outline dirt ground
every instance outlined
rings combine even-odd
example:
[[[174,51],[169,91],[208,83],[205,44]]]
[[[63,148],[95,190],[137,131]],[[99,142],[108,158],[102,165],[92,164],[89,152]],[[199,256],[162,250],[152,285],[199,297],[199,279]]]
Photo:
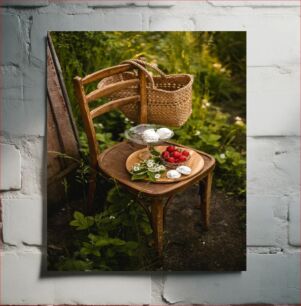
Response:
[[[168,208],[166,217],[163,266],[159,270],[170,271],[242,271],[246,269],[246,249],[245,202],[241,200],[236,200],[232,197],[228,197],[223,193],[219,191],[213,190],[211,205],[211,220],[209,230],[205,231],[202,227],[201,220],[200,205],[198,193],[198,186],[192,186],[191,188],[176,196]],[[72,217],[72,209],[64,208],[48,217],[48,249],[49,261],[56,260],[58,255],[68,247],[65,244],[72,231],[68,224]]]
[[[178,195],[170,206],[167,212],[166,221],[164,266],[164,270],[177,271],[242,271],[246,269],[246,249],[245,202],[236,200],[227,196],[223,193],[218,191],[213,191],[211,206],[211,223],[208,231],[203,230],[201,223],[200,206],[198,196],[198,186],[193,187]]]

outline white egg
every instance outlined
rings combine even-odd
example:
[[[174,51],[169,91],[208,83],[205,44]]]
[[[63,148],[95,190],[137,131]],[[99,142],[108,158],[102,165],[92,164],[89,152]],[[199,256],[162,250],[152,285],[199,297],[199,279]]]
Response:
[[[192,169],[190,167],[186,166],[180,166],[176,168],[176,172],[177,171],[182,174],[185,175],[189,175],[191,173]]]
[[[181,173],[177,172],[179,171],[173,170],[169,170],[166,175],[167,175],[167,177],[172,179],[176,179],[181,177]]]
[[[148,129],[143,132],[142,137],[145,142],[156,142],[158,141],[160,137],[159,136],[154,129]]]
[[[169,139],[172,135],[172,131],[170,129],[166,128],[160,128],[156,130],[157,134],[159,135],[160,139]]]

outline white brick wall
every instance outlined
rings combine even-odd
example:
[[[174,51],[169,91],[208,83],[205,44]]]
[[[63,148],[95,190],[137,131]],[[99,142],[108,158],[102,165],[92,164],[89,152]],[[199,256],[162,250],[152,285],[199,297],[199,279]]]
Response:
[[[272,255],[264,254],[248,254],[248,271],[240,273],[205,273],[180,275],[170,275],[166,276],[164,284],[164,297],[170,303],[208,303],[212,304],[243,303],[296,303],[299,299],[299,293],[300,281],[299,274],[295,267],[299,265],[300,258],[299,254],[291,254],[287,255],[279,254]]]
[[[3,229],[3,239],[4,243],[12,246],[16,246],[21,248],[25,245],[35,245],[42,246],[42,243],[46,244],[42,236],[43,230],[42,226],[43,218],[43,203],[42,199],[26,199],[6,199],[2,200],[3,219],[5,220],[5,225]]]
[[[72,304],[120,304],[122,300],[132,304],[140,304],[149,299],[151,290],[151,284],[149,275],[133,274],[105,274],[83,275],[73,273],[57,276],[55,273],[47,277],[41,275],[42,254],[40,250],[36,248],[29,248],[29,250],[7,251],[2,254],[1,262],[3,266],[1,270],[3,280],[5,280],[2,286],[2,303],[9,304],[61,304],[65,302]]]
[[[46,6],[50,3],[49,2],[48,0],[2,0],[0,6],[13,7],[39,7]]]
[[[289,198],[289,243],[292,245],[296,246],[300,246],[301,239],[300,234],[301,230],[300,229],[300,194],[292,194]]]
[[[1,190],[16,190],[21,189],[21,158],[20,151],[12,145],[6,144],[0,144],[0,148],[1,152],[0,159],[1,166],[0,171],[0,180],[1,184],[0,186]]]
[[[298,303],[300,283],[300,157],[299,130],[300,114],[300,32],[299,1],[93,1],[61,3],[57,1],[6,0],[1,2],[2,9],[1,16],[5,34],[1,46],[3,56],[0,69],[2,83],[1,172],[2,208],[4,249],[1,254],[2,292],[1,304],[47,304],[82,303],[86,304],[193,303]],[[54,30],[217,30],[248,31],[248,205],[247,238],[249,248],[247,272],[233,273],[154,274],[139,274],[135,273],[62,276],[58,277],[41,275],[41,265],[45,249],[41,229],[45,224],[45,195],[43,190],[45,147],[45,39],[47,31]]]

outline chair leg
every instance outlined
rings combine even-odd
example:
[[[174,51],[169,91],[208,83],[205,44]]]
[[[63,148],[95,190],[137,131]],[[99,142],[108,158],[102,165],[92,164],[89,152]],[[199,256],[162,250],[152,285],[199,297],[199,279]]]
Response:
[[[89,179],[88,193],[87,206],[87,211],[90,212],[92,211],[94,198],[95,197],[96,185],[96,172],[94,171],[92,172],[91,173]]]
[[[211,197],[212,179],[212,175],[213,175],[212,171],[210,171],[204,180],[200,182],[200,190],[201,204],[202,222],[205,230],[207,230],[209,226],[210,220],[210,205]]]
[[[162,256],[163,252],[163,232],[164,208],[163,201],[164,200],[155,198],[152,202],[151,205],[152,225],[154,233],[155,243],[156,248],[160,257]]]

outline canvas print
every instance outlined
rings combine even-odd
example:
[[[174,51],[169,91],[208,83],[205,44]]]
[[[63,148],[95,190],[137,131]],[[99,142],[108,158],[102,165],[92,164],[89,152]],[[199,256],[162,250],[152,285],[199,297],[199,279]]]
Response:
[[[246,271],[246,32],[88,32],[49,32],[47,40],[47,265],[50,271]]]

